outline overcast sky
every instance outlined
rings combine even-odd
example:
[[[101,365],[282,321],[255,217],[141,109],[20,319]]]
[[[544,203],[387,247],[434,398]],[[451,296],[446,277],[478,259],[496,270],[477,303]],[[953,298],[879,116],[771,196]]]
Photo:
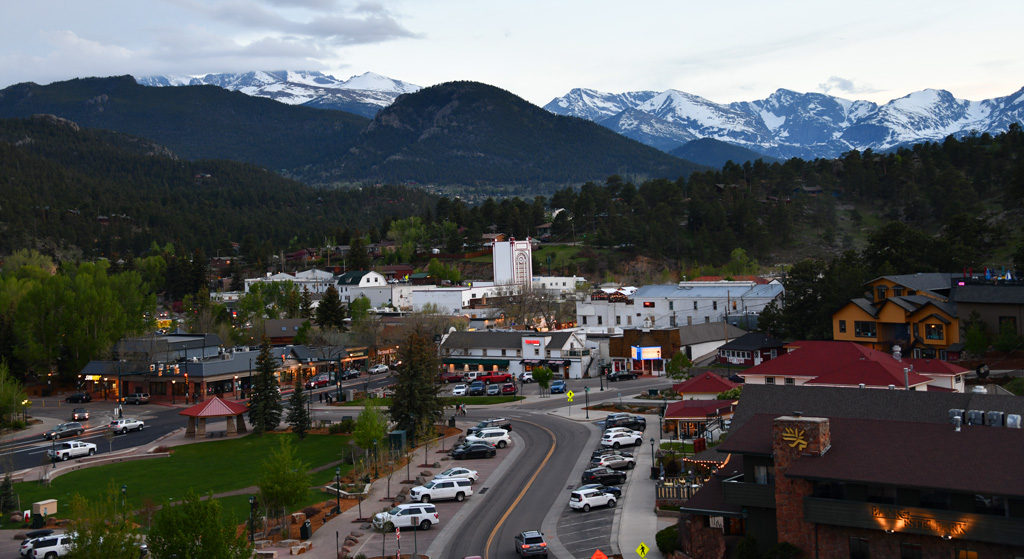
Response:
[[[321,70],[342,78],[369,71],[425,86],[451,80],[476,80],[499,86],[541,105],[577,86],[613,92],[677,88],[719,102],[761,99],[778,88],[823,92],[848,98],[884,102],[924,88],[945,88],[959,98],[978,99],[1009,95],[1024,86],[1024,1],[966,2],[962,0],[832,2],[828,1],[697,1],[511,0],[507,1],[453,0],[355,1],[331,0],[0,0],[0,88],[23,81],[43,83],[85,76],[181,74],[259,70]]]

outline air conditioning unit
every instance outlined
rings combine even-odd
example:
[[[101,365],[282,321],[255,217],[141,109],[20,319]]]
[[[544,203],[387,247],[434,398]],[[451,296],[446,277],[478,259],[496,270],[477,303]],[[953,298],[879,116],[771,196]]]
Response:
[[[984,424],[984,420],[985,412],[981,410],[969,410],[967,413],[967,425],[974,426],[979,426]]]
[[[1006,418],[1006,427],[1009,428],[1022,429],[1022,419],[1020,414],[1007,414],[1005,420]]]
[[[985,423],[986,425],[996,427],[1002,427],[1003,425],[1004,412],[1000,411],[986,411]]]

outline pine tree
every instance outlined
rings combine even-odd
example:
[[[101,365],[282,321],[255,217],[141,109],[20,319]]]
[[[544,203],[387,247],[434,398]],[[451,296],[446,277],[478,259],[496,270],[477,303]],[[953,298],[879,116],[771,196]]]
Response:
[[[370,258],[366,250],[362,237],[358,233],[350,240],[350,247],[348,255],[348,268],[355,271],[368,270],[370,266]]]
[[[300,317],[308,319],[313,318],[312,297],[307,288],[303,287],[301,294],[300,307]]]
[[[316,322],[322,328],[327,329],[344,330],[344,326],[345,311],[341,304],[340,298],[337,290],[334,286],[330,286],[325,292],[316,311]]]
[[[283,410],[280,400],[280,395],[274,375],[275,363],[270,351],[271,349],[269,339],[264,338],[261,347],[260,354],[257,360],[257,374],[255,378],[250,401],[249,419],[254,432],[258,434],[276,429],[280,421]]]
[[[7,513],[16,510],[15,495],[12,477],[10,472],[6,472],[0,485],[0,513]]]
[[[403,429],[412,434],[416,432],[416,427],[423,422],[433,421],[436,415],[442,411],[443,404],[438,395],[437,373],[439,366],[436,349],[430,335],[421,329],[416,327],[407,337],[401,346],[399,355],[402,362],[398,369],[397,380],[389,414],[398,429]]]
[[[309,395],[305,391],[300,377],[297,375],[295,381],[294,390],[289,399],[289,410],[286,419],[287,423],[292,427],[293,432],[297,434],[300,440],[304,438],[311,426],[311,418],[307,406]]]

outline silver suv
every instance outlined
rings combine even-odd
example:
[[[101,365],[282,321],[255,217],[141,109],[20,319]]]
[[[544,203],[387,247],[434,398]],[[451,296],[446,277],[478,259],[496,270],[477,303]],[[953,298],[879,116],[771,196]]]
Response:
[[[412,500],[426,503],[432,500],[451,499],[461,502],[468,496],[473,495],[472,480],[465,478],[443,478],[441,479],[434,479],[421,486],[413,487],[410,491],[410,496]]]

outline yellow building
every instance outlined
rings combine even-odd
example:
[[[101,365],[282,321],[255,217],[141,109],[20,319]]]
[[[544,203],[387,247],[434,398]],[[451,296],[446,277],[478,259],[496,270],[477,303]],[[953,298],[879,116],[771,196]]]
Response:
[[[939,273],[882,276],[865,284],[866,297],[853,299],[833,314],[833,339],[837,341],[851,341],[877,350],[889,352],[898,344],[904,355],[914,358],[934,358],[950,361],[958,361],[962,350],[959,322],[955,304],[949,302],[952,275]]]

